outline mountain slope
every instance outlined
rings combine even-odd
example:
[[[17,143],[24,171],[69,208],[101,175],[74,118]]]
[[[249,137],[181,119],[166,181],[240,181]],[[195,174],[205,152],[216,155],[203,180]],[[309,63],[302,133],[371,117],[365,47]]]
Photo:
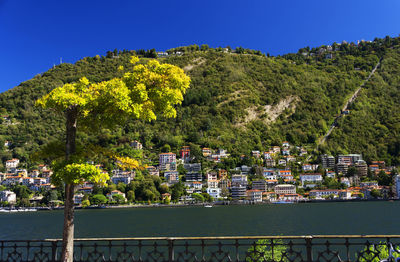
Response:
[[[296,54],[289,54],[282,57],[266,57],[257,52],[248,52],[240,48],[238,53],[226,52],[222,49],[208,49],[203,51],[193,48],[182,55],[170,55],[165,58],[157,58],[161,61],[177,65],[185,69],[192,79],[191,87],[185,96],[183,104],[178,107],[177,119],[168,120],[160,119],[151,123],[133,120],[114,132],[102,130],[97,134],[80,134],[80,139],[94,143],[130,154],[126,146],[129,141],[140,139],[146,149],[146,154],[152,157],[152,153],[171,148],[176,152],[182,145],[189,144],[195,154],[199,154],[199,147],[204,146],[214,148],[223,147],[236,156],[254,149],[264,150],[269,146],[287,140],[293,144],[314,146],[317,139],[325,133],[347,99],[359,86],[379,59],[384,56],[382,68],[377,77],[372,79],[367,90],[376,95],[380,92],[394,105],[398,101],[385,92],[384,86],[398,83],[397,70],[398,66],[396,49],[399,44],[399,38],[391,39],[378,39],[371,43],[334,45],[327,47],[301,50]],[[63,139],[63,117],[48,111],[41,111],[34,107],[34,101],[57,86],[78,80],[81,76],[86,76],[92,81],[103,81],[122,74],[117,68],[122,65],[129,69],[129,59],[134,51],[124,51],[105,57],[96,56],[84,58],[75,64],[62,64],[0,95],[0,111],[6,118],[0,127],[1,139],[11,141],[10,151],[3,147],[0,156],[3,160],[13,156],[29,162],[30,154],[38,150],[40,146],[56,139]],[[365,145],[357,147],[352,139],[358,135],[340,130],[333,133],[327,144],[322,150],[334,152],[352,150],[358,150],[365,154],[364,150],[371,150]],[[378,128],[387,136],[399,141],[396,135],[400,130],[395,117],[385,127],[390,126],[394,131]],[[391,150],[383,150],[389,158],[396,154],[396,150]],[[389,116],[394,116],[395,110],[391,107],[384,112]],[[350,118],[345,118],[341,125],[351,127]],[[379,108],[379,104],[373,104],[374,111]],[[367,95],[365,104],[371,103]],[[369,141],[378,134],[373,133]],[[395,90],[390,89],[393,94],[397,94]],[[357,108],[358,101],[353,105]],[[382,142],[388,148],[388,143]],[[382,103],[381,97],[377,102]],[[361,108],[360,112],[367,112]],[[371,145],[378,148],[378,144]]]

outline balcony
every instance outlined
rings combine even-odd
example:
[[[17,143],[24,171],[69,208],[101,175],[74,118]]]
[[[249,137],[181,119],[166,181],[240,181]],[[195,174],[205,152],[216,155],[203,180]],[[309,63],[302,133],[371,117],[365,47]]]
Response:
[[[163,237],[141,238],[95,238],[75,239],[74,261],[194,261],[328,261],[378,261],[388,258],[390,243],[396,248],[400,242],[400,235],[317,235],[313,236],[257,236],[235,237]],[[44,240],[0,240],[0,261],[59,261],[60,258],[62,239],[46,239]]]

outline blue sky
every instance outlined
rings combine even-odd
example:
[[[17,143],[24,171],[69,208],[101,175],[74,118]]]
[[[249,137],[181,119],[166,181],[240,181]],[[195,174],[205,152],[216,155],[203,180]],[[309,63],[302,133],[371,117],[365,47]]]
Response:
[[[108,0],[0,0],[0,92],[7,90],[39,73],[45,72],[55,64],[59,63],[61,57],[64,62],[73,63],[84,56],[105,55],[106,50],[123,49],[148,49],[155,48],[160,51],[179,46],[194,44],[200,45],[205,43],[213,47],[224,46],[252,48],[275,55],[293,52],[304,46],[315,46],[343,41],[372,40],[376,37],[398,36],[400,32],[400,0],[331,0],[327,1],[321,0],[300,1],[296,0],[254,0],[240,1],[210,0],[198,1],[182,0],[158,1],[152,0],[140,1]]]

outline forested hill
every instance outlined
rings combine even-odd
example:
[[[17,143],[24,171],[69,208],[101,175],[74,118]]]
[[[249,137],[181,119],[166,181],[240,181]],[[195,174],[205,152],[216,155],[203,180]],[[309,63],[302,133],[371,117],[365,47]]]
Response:
[[[129,147],[129,141],[139,140],[143,143],[146,155],[154,157],[157,152],[171,150],[176,153],[182,145],[189,145],[195,155],[200,153],[200,147],[221,148],[227,149],[234,157],[243,154],[249,154],[251,150],[265,150],[286,140],[295,145],[314,147],[317,140],[326,132],[348,97],[356,90],[379,60],[383,58],[382,65],[361,93],[360,97],[352,106],[351,114],[341,120],[338,127],[320,150],[333,153],[344,152],[362,153],[367,159],[380,159],[399,164],[400,137],[399,102],[400,61],[399,38],[387,38],[369,42],[336,44],[314,48],[301,48],[298,53],[275,57],[266,56],[257,51],[240,48],[233,50],[226,48],[211,49],[204,45],[200,48],[196,45],[169,50],[167,57],[158,57],[159,61],[180,66],[190,75],[192,82],[182,105],[178,107],[177,119],[168,120],[161,119],[150,123],[133,120],[115,131],[101,130],[95,134],[79,134],[80,139],[107,147],[128,155],[136,154]],[[106,56],[86,57],[74,64],[61,64],[39,75],[0,95],[1,124],[0,131],[1,139],[0,144],[2,161],[14,157],[30,162],[30,155],[49,142],[63,139],[64,118],[49,111],[42,111],[34,106],[34,101],[59,85],[75,81],[84,76],[93,81],[106,80],[124,74],[116,68],[122,65],[128,71],[130,56],[137,54],[145,61],[157,56],[155,51],[124,51],[108,52]],[[10,141],[11,145],[3,147],[4,141]]]

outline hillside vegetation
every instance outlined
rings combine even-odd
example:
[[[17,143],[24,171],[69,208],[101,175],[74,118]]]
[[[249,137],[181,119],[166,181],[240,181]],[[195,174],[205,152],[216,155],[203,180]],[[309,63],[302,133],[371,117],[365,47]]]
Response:
[[[312,149],[317,139],[325,133],[349,96],[356,90],[379,60],[383,57],[382,65],[352,106],[350,115],[342,119],[322,150],[329,153],[346,152],[362,153],[367,160],[377,158],[398,164],[400,147],[399,135],[400,129],[398,102],[399,98],[400,65],[399,38],[377,39],[370,43],[363,42],[358,45],[345,43],[313,48],[301,48],[298,53],[275,57],[264,56],[261,52],[239,48],[235,50],[192,46],[169,50],[170,56],[156,59],[179,66],[192,78],[191,87],[185,96],[183,104],[177,108],[177,118],[170,120],[159,119],[154,122],[130,121],[113,133],[104,129],[93,135],[79,134],[79,139],[99,144],[126,155],[137,156],[137,152],[129,148],[129,141],[140,140],[145,148],[144,153],[154,160],[157,152],[171,150],[176,152],[184,145],[190,145],[194,155],[200,157],[200,147],[225,148],[234,156],[248,154],[252,150],[262,150],[286,140],[295,145],[307,145]],[[15,156],[31,166],[35,164],[31,156],[43,145],[56,140],[62,140],[64,120],[50,111],[42,111],[34,106],[35,100],[59,85],[76,81],[83,76],[94,82],[106,80],[122,75],[124,71],[116,70],[122,65],[128,71],[130,57],[135,54],[140,56],[143,61],[157,56],[154,50],[124,51],[107,52],[107,56],[86,57],[73,64],[61,64],[39,75],[0,95],[0,107],[2,118],[0,129],[0,156],[3,161]],[[9,147],[2,147],[6,139],[12,143]],[[184,54],[172,54],[178,51]]]

